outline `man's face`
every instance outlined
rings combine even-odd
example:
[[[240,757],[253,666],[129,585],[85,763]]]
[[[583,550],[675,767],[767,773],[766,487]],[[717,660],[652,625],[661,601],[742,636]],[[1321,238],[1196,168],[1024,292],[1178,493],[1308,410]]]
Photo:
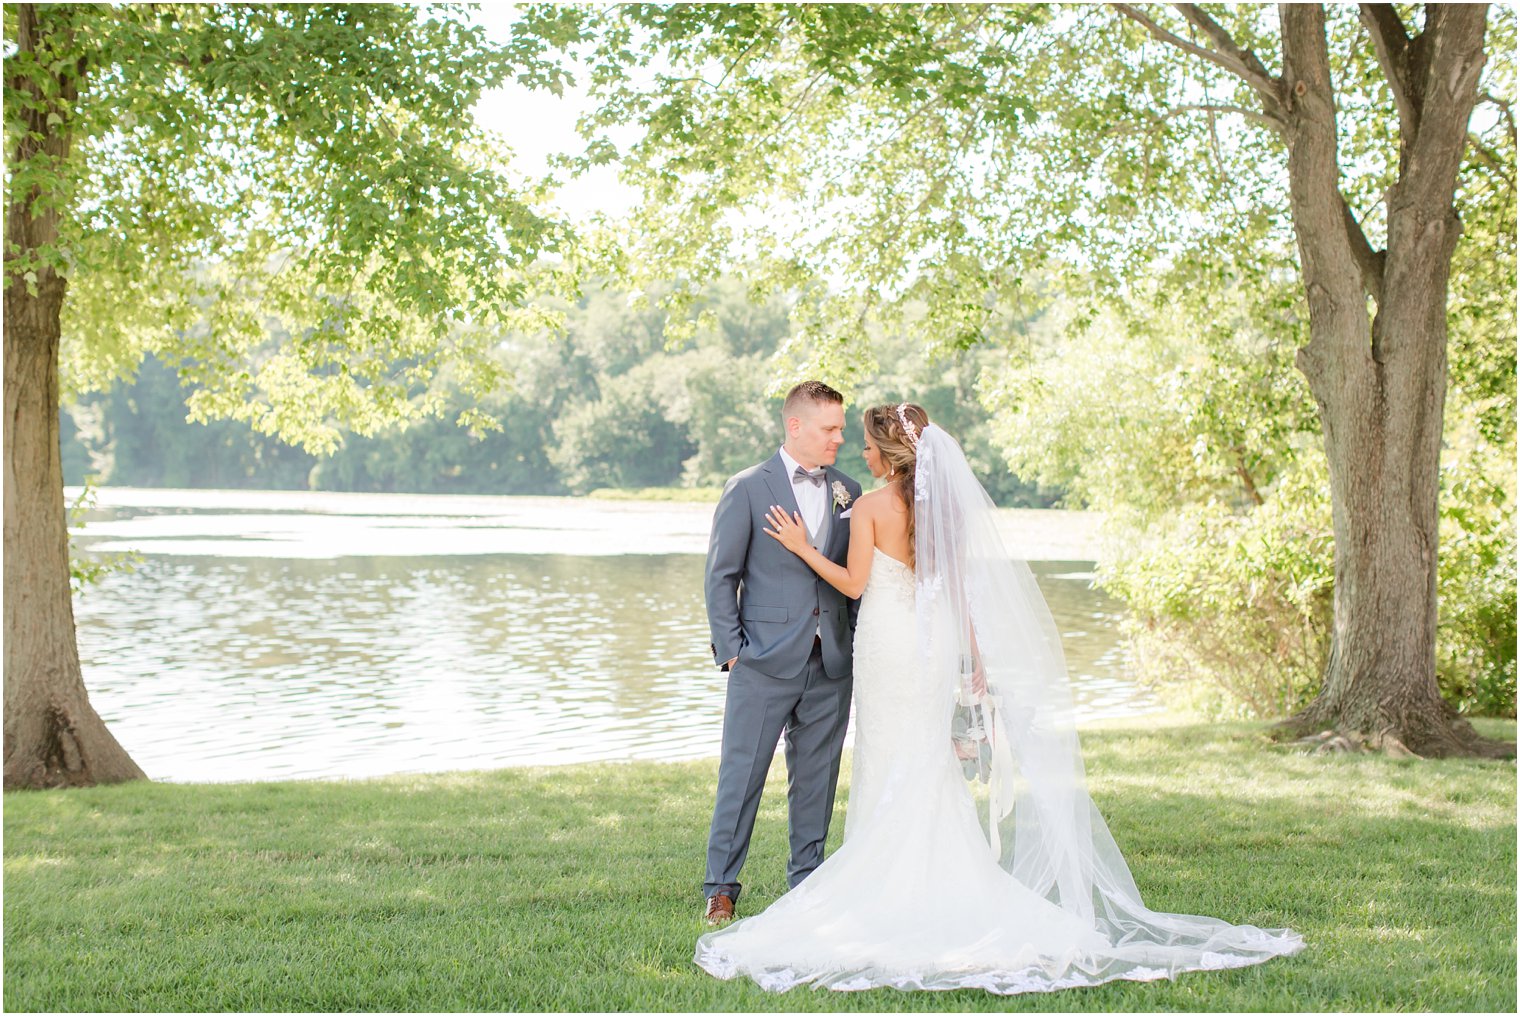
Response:
[[[842,444],[845,416],[842,404],[831,403],[804,403],[799,413],[787,419],[787,450],[800,465],[810,469],[834,464],[838,450]]]

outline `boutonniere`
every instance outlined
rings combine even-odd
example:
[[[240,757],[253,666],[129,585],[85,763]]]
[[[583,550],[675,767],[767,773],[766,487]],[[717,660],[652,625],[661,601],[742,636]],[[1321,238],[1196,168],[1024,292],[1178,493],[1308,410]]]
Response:
[[[835,480],[832,485],[832,489],[834,506],[836,511],[846,508],[851,503],[851,496],[846,488],[841,481]]]

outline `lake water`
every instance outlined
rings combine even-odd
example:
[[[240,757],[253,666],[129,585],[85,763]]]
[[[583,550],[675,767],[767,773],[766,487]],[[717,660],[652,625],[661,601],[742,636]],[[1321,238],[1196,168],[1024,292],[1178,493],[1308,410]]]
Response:
[[[717,755],[726,676],[712,667],[701,577],[712,506],[576,499],[105,489],[78,540],[82,548],[142,555],[135,571],[113,574],[75,598],[83,672],[94,706],[149,777],[179,781],[357,777],[394,773],[627,759],[680,759]],[[1081,718],[1133,715],[1160,707],[1130,681],[1115,631],[1122,607],[1089,585],[1094,520],[1079,513],[1005,512],[1006,541],[1031,561],[1063,635]]]

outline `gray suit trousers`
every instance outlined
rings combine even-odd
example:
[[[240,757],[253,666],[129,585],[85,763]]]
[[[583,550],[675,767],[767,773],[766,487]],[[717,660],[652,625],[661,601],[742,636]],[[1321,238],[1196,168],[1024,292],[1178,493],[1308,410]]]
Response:
[[[829,679],[825,672],[820,649],[816,645],[801,674],[791,679],[773,678],[737,662],[729,673],[716,803],[709,838],[704,892],[709,898],[720,890],[736,900],[742,887],[737,879],[746,857],[766,777],[779,739],[784,735],[787,767],[790,847],[788,882],[794,888],[822,862],[837,786],[843,742],[847,728],[852,678]]]

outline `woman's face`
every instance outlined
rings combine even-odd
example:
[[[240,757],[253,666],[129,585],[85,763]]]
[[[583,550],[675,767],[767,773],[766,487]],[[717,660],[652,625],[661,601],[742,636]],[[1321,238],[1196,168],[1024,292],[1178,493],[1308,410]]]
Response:
[[[884,463],[879,449],[867,430],[864,434],[864,448],[863,455],[868,469],[873,477],[879,479],[886,475],[888,471]]]

